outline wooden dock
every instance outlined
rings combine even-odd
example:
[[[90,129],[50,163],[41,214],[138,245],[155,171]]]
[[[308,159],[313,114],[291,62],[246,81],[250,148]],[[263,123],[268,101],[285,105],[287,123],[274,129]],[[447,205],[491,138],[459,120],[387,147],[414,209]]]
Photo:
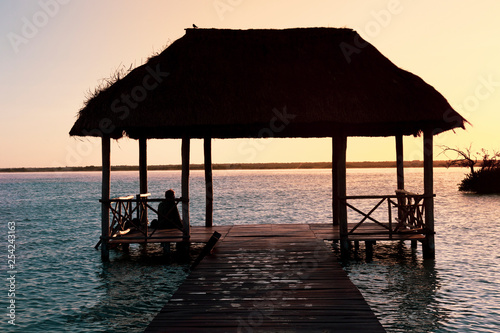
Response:
[[[383,241],[412,240],[421,241],[425,239],[425,235],[420,233],[395,233],[391,235],[383,228],[376,224],[370,222],[364,224],[354,233],[349,235],[349,240],[354,241]],[[151,243],[174,242],[180,242],[183,238],[182,232],[176,229],[164,229],[155,231],[153,237],[146,238],[140,232],[134,231],[122,236],[111,238],[108,243],[112,244]],[[249,226],[224,226],[204,227],[196,226],[191,228],[191,234],[190,241],[198,243],[206,243],[210,238],[214,231],[216,231],[222,234],[221,241],[230,229],[234,231],[244,228],[250,229],[254,226],[259,229],[264,230],[270,225],[253,225]],[[340,240],[339,227],[328,223],[307,224],[307,225],[294,224],[272,225],[275,227],[280,226],[284,228],[288,226],[295,228],[299,228],[306,225],[313,233],[316,238],[320,240]],[[350,222],[348,227],[352,228],[355,224]]]
[[[323,241],[324,236],[334,232],[331,225],[282,224],[278,225],[245,225],[208,228],[197,227],[192,230],[196,238],[206,238],[216,229],[222,236],[212,254],[204,259],[191,273],[170,300],[149,325],[145,332],[386,332],[383,328],[355,285],[351,282],[332,252]]]

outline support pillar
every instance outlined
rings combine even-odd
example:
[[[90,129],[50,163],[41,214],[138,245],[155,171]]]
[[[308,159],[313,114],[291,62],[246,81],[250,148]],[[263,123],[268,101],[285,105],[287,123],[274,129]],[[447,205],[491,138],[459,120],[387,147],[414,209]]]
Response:
[[[105,262],[109,261],[109,250],[108,243],[110,220],[110,209],[109,205],[110,193],[110,173],[111,169],[110,162],[110,136],[102,136],[102,180],[101,213],[102,218],[101,229],[101,259]]]
[[[424,132],[423,148],[424,152],[424,193],[425,197],[424,199],[425,221],[426,228],[428,232],[426,235],[426,239],[422,242],[423,257],[426,259],[435,259],[434,226],[434,215],[433,170],[433,131],[427,128]]]
[[[401,135],[396,135],[396,142],[397,174],[397,188],[400,189],[404,189],[405,184],[404,177],[404,167],[403,146],[403,136]]]
[[[190,227],[189,204],[189,186],[190,152],[190,138],[186,136],[182,138],[181,154],[182,160],[182,181],[181,179],[182,205],[183,239],[188,241],[190,237]]]
[[[147,138],[139,138],[139,172],[140,194],[148,193],[148,187],[147,166]],[[142,221],[141,219],[141,225],[143,226],[147,225],[148,217],[147,212],[148,214],[147,208],[141,212]]]
[[[170,246],[171,243],[169,242],[162,242],[161,245],[163,251],[163,255],[167,256],[170,255],[171,251]]]
[[[366,263],[367,262],[371,262],[373,259],[373,245],[375,245],[375,241],[365,241]]]
[[[349,255],[348,224],[347,226],[347,207],[342,199],[346,197],[346,158],[347,136],[343,135],[340,135],[333,137],[332,142],[333,153],[332,162],[332,181],[333,203],[333,224],[339,226],[341,256],[346,257]]]
[[[145,138],[140,138],[139,141],[139,166],[140,188],[140,194],[143,194],[148,193],[147,172],[147,139]]]
[[[211,137],[204,137],[204,161],[205,175],[206,197],[206,216],[205,227],[212,227],[213,223],[213,185],[212,164],[212,160]]]

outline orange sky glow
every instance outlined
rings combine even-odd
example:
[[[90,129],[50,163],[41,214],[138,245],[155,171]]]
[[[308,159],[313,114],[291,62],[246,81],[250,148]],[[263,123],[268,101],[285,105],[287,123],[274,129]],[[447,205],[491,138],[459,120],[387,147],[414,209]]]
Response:
[[[88,93],[118,68],[141,65],[147,58],[184,34],[184,29],[196,24],[200,28],[236,28],[351,27],[398,66],[420,76],[445,96],[453,107],[471,123],[465,130],[450,131],[435,138],[436,159],[444,159],[438,146],[467,147],[472,144],[474,149],[500,150],[497,127],[500,123],[500,50],[500,2],[489,0],[475,2],[460,0],[429,1],[389,0],[366,1],[314,0],[305,1],[297,0],[278,1],[268,0],[152,0],[148,1],[114,0],[103,1],[35,0],[18,1],[9,0],[0,2],[0,167],[44,167],[100,165],[100,140],[93,138],[73,138],[67,135]],[[331,161],[331,139],[321,139],[261,139],[213,140],[213,163],[305,162]],[[348,161],[372,161],[395,160],[395,138],[348,138]],[[152,164],[180,164],[180,140],[149,140],[148,163]],[[138,164],[138,144],[135,140],[122,139],[112,144],[112,165]],[[421,138],[405,137],[405,160],[422,159]],[[193,163],[203,163],[202,141],[193,140],[191,158]]]

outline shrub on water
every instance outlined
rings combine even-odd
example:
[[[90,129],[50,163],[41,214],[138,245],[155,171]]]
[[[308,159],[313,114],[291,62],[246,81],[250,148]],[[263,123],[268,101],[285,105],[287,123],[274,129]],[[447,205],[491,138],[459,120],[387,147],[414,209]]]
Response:
[[[466,167],[470,169],[470,171],[459,185],[459,191],[472,192],[484,194],[491,193],[500,193],[500,151],[494,151],[490,154],[486,149],[481,149],[481,152],[472,153],[472,143],[468,148],[462,149],[456,148],[452,148],[445,146],[441,146],[442,150],[442,153],[452,152],[457,154],[457,158],[448,161],[446,166],[455,166]],[[481,167],[478,171],[474,170],[477,166]],[[478,161],[478,156],[482,160]]]
[[[479,193],[500,193],[500,168],[495,168],[491,169],[485,169],[470,173],[464,178],[459,186],[459,190],[463,191]]]

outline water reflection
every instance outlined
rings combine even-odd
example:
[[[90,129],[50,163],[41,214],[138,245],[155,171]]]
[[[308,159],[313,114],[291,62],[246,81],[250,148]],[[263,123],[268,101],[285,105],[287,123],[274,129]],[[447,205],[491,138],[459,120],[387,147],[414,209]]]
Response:
[[[100,264],[95,270],[100,282],[95,291],[97,300],[92,306],[80,308],[73,316],[68,317],[67,325],[77,324],[82,332],[93,332],[97,330],[105,332],[142,332],[154,317],[168,301],[175,291],[182,283],[188,274],[189,263],[192,259],[177,255],[173,245],[171,255],[164,255],[163,250],[159,244],[150,244],[146,247],[138,244],[132,244],[128,252],[116,250],[111,252],[110,262]],[[194,244],[191,251],[192,256],[196,256],[200,249],[199,244]]]
[[[437,294],[441,287],[440,278],[434,260],[421,260],[414,249],[403,242],[379,242],[374,247],[373,261],[366,262],[363,244],[352,259],[343,263],[344,268],[353,282],[359,289],[376,314],[382,324],[388,332],[428,332],[440,330],[450,315],[451,311],[438,301]]]

